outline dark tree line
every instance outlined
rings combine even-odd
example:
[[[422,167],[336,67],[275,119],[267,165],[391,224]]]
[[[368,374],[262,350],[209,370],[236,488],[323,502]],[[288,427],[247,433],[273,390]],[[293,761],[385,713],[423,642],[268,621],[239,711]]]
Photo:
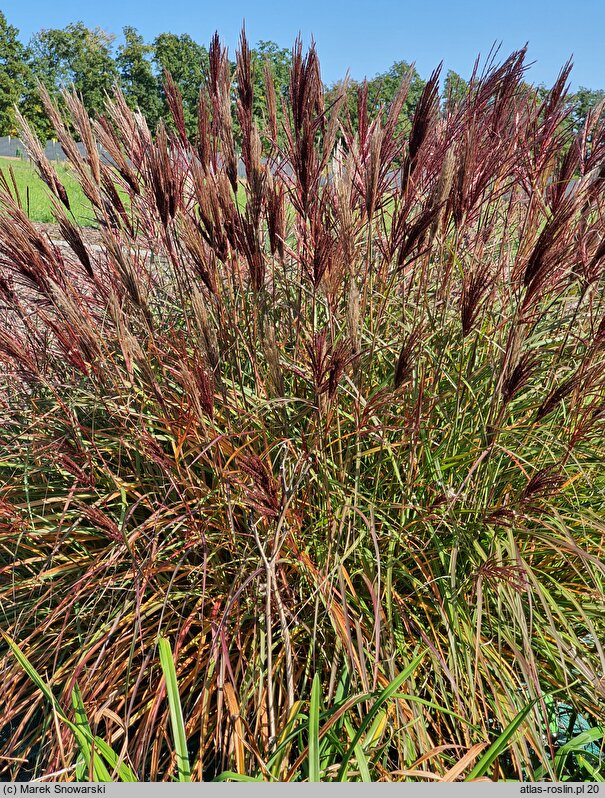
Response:
[[[208,50],[187,34],[160,33],[150,44],[131,26],[124,27],[121,43],[116,46],[115,37],[99,28],[90,29],[80,22],[73,23],[62,29],[41,29],[26,46],[19,40],[19,33],[0,10],[0,136],[17,134],[14,109],[17,105],[35,127],[42,140],[53,135],[37,91],[38,82],[43,83],[53,97],[59,98],[62,87],[73,86],[80,94],[89,113],[94,117],[102,111],[105,97],[116,83],[121,86],[131,107],[141,109],[153,131],[161,119],[169,124],[170,115],[164,89],[165,73],[170,72],[182,95],[186,126],[189,134],[195,134],[199,90],[208,68]],[[401,116],[400,126],[408,123],[426,82],[406,61],[397,61],[390,69],[367,82],[367,102],[370,107],[387,106],[392,101],[403,78],[408,74],[411,78],[410,88]],[[270,41],[259,41],[251,53],[256,89],[253,113],[262,118],[264,111],[264,71],[267,63],[275,78],[277,89],[283,93],[288,91],[291,52]],[[581,125],[589,109],[605,97],[605,92],[581,88],[569,98],[573,105],[572,119],[576,128]],[[464,79],[450,70],[443,81],[442,102],[444,109],[463,98],[468,87]],[[346,88],[349,107],[353,110],[361,84],[350,80]],[[342,91],[344,84],[336,83],[326,88],[328,101]]]

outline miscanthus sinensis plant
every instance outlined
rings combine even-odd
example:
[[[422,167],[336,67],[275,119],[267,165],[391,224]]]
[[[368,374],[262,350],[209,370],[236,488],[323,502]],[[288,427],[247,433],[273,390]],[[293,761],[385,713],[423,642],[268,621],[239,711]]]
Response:
[[[102,243],[91,247],[73,220],[69,198],[24,119],[23,138],[50,193],[64,245],[59,245],[29,221],[6,175],[0,198],[0,474],[0,603],[3,629],[19,646],[69,716],[76,683],[93,733],[104,739],[141,780],[170,779],[176,765],[157,638],[171,640],[192,778],[210,778],[224,770],[267,778],[455,779],[468,775],[481,752],[525,713],[481,771],[492,777],[554,778],[557,741],[552,712],[561,702],[597,729],[604,710],[603,602],[605,353],[604,268],[605,130],[601,108],[593,109],[580,132],[571,128],[566,92],[569,65],[542,100],[524,81],[524,52],[474,73],[465,98],[440,109],[438,70],[430,77],[404,136],[398,124],[409,84],[405,80],[390,108],[370,108],[362,86],[354,115],[342,98],[327,107],[316,52],[294,45],[289,96],[277,96],[267,68],[265,120],[254,118],[250,52],[243,36],[232,77],[226,51],[215,36],[194,139],[187,138],[178,88],[166,76],[173,126],[152,132],[116,89],[100,119],[91,122],[76,95],[64,94],[64,114],[42,95],[69,163],[94,211]],[[8,644],[2,644],[2,768],[13,777],[56,772],[73,779],[78,742],[30,680]],[[419,659],[367,728],[362,725],[374,698]],[[242,140],[234,136],[233,97]]]

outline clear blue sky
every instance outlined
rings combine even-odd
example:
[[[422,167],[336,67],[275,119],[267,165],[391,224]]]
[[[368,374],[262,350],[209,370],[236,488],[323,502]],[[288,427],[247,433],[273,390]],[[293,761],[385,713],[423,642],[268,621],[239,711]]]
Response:
[[[499,0],[424,0],[368,0],[246,0],[221,0],[190,2],[183,0],[98,0],[91,4],[76,0],[6,0],[0,5],[10,23],[19,28],[23,42],[41,28],[63,27],[71,22],[81,21],[93,28],[98,26],[117,35],[118,43],[123,25],[133,25],[149,42],[160,32],[187,33],[205,45],[216,29],[233,54],[243,19],[251,41],[272,40],[289,49],[300,30],[306,43],[314,35],[321,60],[323,80],[329,83],[344,76],[348,68],[355,80],[384,71],[396,60],[415,61],[420,74],[425,78],[439,62],[467,77],[478,53],[485,56],[494,42],[502,42],[502,57],[529,41],[529,61],[536,62],[527,76],[534,82],[552,83],[563,63],[573,54],[572,87],[605,88],[605,59],[603,55],[605,31],[605,0]]]

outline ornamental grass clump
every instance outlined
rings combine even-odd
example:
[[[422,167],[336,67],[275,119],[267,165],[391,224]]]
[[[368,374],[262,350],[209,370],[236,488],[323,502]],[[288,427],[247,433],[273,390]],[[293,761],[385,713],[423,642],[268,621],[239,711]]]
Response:
[[[24,119],[23,137],[51,196],[63,243],[54,242],[28,218],[6,178],[0,192],[0,601],[3,629],[48,686],[66,717],[83,717],[124,766],[141,780],[213,778],[224,772],[267,779],[560,778],[556,716],[560,703],[595,730],[605,718],[603,583],[605,415],[605,126],[601,106],[589,113],[584,129],[572,130],[566,93],[569,64],[542,99],[524,80],[524,51],[474,73],[464,99],[439,107],[439,69],[431,76],[403,135],[400,123],[410,81],[404,81],[390,108],[371,108],[363,85],[355,103],[326,103],[316,49],[293,48],[289,96],[278,96],[266,68],[266,119],[255,116],[249,45],[242,34],[234,76],[217,36],[212,42],[195,139],[188,138],[178,88],[167,75],[166,92],[174,123],[152,132],[117,89],[101,118],[91,122],[76,94],[64,94],[65,117],[42,90],[46,110],[99,227],[101,246],[90,246],[73,218],[66,192]],[[0,650],[3,716],[0,768],[14,779],[49,774],[69,780],[84,772],[77,739],[4,641]],[[174,659],[169,701],[157,641],[169,640]],[[172,743],[176,684],[183,714],[178,756]]]

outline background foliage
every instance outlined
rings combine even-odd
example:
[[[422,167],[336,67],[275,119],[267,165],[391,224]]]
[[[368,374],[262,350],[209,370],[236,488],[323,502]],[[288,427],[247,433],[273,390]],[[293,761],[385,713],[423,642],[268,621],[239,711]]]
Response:
[[[96,117],[102,111],[105,94],[111,94],[115,82],[119,83],[130,107],[141,109],[153,131],[161,118],[170,125],[170,114],[164,89],[165,70],[170,72],[182,95],[186,128],[189,136],[195,132],[199,91],[208,69],[208,50],[186,34],[163,33],[147,43],[133,26],[123,28],[121,43],[116,47],[115,36],[100,29],[90,29],[80,22],[70,24],[63,29],[44,29],[36,33],[26,47],[20,42],[18,30],[7,22],[5,14],[0,11],[0,136],[18,134],[13,107],[19,105],[43,139],[53,137],[53,128],[39,99],[35,84],[40,80],[53,97],[58,100],[62,89],[72,86],[78,91],[89,114]],[[251,51],[251,59],[255,69],[254,117],[259,121],[265,109],[262,87],[264,65],[268,63],[275,79],[278,98],[287,93],[292,52],[271,41],[259,41]],[[389,70],[368,79],[368,101],[373,109],[392,103],[402,79],[409,72],[410,64],[402,60],[393,64]],[[581,87],[576,93],[568,97],[578,129],[582,126],[590,109],[604,96],[603,91]],[[416,103],[426,81],[414,70],[410,90],[405,100],[401,124],[409,123]],[[441,100],[444,106],[452,95],[458,100],[465,90],[466,81],[450,69],[444,81]],[[358,83],[349,80],[347,89],[350,108],[354,105]],[[328,100],[337,97],[342,86],[338,83],[326,87]],[[232,109],[237,136],[239,132],[234,105]],[[281,103],[277,102],[277,115],[281,119]]]

